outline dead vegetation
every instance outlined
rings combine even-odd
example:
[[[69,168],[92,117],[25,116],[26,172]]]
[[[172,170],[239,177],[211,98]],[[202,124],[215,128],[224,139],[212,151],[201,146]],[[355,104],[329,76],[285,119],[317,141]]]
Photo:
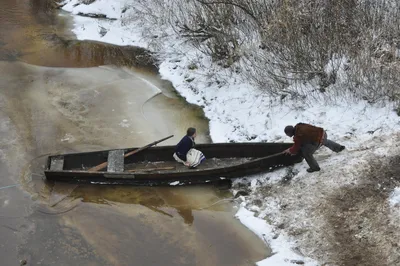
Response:
[[[301,0],[297,1],[279,0],[275,1],[241,0],[192,0],[183,2],[178,0],[164,1],[135,0],[134,4],[125,8],[135,10],[126,19],[139,19],[145,25],[168,25],[185,40],[222,67],[241,73],[244,78],[273,96],[290,96],[302,100],[331,97],[344,99],[350,96],[357,100],[361,99],[374,103],[386,100],[396,101],[400,100],[399,79],[400,58],[399,54],[400,40],[400,3],[392,0],[379,1],[355,0],[321,1]],[[164,27],[164,34],[155,33],[159,29],[149,28],[149,35],[168,35]]]

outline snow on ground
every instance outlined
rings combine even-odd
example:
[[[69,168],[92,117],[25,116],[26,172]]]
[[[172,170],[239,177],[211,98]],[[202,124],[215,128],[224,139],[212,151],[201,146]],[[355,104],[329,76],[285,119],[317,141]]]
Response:
[[[254,217],[254,212],[249,211],[245,207],[241,207],[237,213],[236,212],[236,217],[247,227],[251,230],[262,239],[269,245],[272,251],[272,256],[258,263],[258,265],[263,266],[282,266],[289,265],[298,264],[302,263],[308,265],[318,265],[318,263],[312,259],[306,258],[300,255],[295,253],[291,248],[291,244],[288,240],[286,236],[282,234],[278,235],[275,231],[274,227],[270,225],[263,220],[256,217]]]
[[[400,187],[398,187],[394,189],[389,200],[392,207],[400,207]]]
[[[166,25],[150,25],[144,21],[131,19],[135,14],[128,8],[135,0],[121,0],[115,1],[99,0],[89,5],[79,4],[79,0],[66,0],[63,9],[74,14],[83,13],[100,13],[117,20],[95,19],[75,15],[73,31],[80,40],[94,40],[121,45],[133,45],[143,47],[156,52],[160,62],[160,73],[162,77],[171,81],[178,92],[189,102],[203,107],[205,114],[210,120],[210,133],[214,142],[243,141],[272,141],[276,142],[291,141],[283,133],[283,129],[286,125],[304,122],[324,127],[327,131],[328,137],[346,146],[346,150],[339,154],[334,154],[326,148],[320,149],[316,156],[323,170],[318,173],[306,174],[306,164],[302,163],[292,168],[240,180],[236,182],[235,189],[240,190],[241,184],[247,182],[250,186],[250,195],[245,197],[239,210],[236,215],[239,220],[262,238],[271,246],[274,255],[259,263],[259,265],[291,265],[303,262],[307,265],[317,265],[317,261],[307,258],[308,256],[324,261],[332,259],[332,248],[336,246],[325,241],[335,241],[328,223],[334,220],[326,210],[341,214],[341,207],[333,210],[327,202],[329,197],[336,197],[344,187],[353,192],[353,187],[365,184],[364,173],[370,171],[370,164],[383,158],[396,155],[398,139],[395,132],[400,130],[399,118],[390,105],[383,106],[372,106],[364,102],[340,101],[328,105],[322,101],[315,101],[310,107],[288,100],[276,101],[250,85],[239,73],[234,73],[212,63],[210,59],[183,41]],[[393,207],[398,209],[400,193],[398,187],[393,193],[390,202]]]
[[[64,7],[65,10],[74,13],[72,14],[77,14],[81,13],[86,14],[102,14],[107,16],[107,18],[116,19],[120,18],[123,9],[127,1],[125,0],[115,0],[111,1],[105,0],[98,0],[94,3],[89,5],[83,4],[76,6],[76,4],[80,3],[85,1],[71,1],[68,5]]]
[[[393,224],[397,224],[400,218],[400,187],[396,187],[391,194],[389,200],[389,204],[391,208],[391,221]]]
[[[380,163],[387,161],[381,155],[382,147],[386,147],[386,156],[390,158],[399,154],[400,150],[396,145],[400,137],[393,135],[374,138],[363,145],[368,152],[363,149],[348,151],[333,155],[327,148],[321,148],[316,157],[320,163],[322,170],[318,173],[309,174],[305,172],[306,167],[305,163],[299,164],[294,167],[235,181],[234,187],[235,191],[246,190],[250,194],[243,201],[241,207],[252,211],[254,216],[267,222],[264,227],[257,227],[256,232],[268,236],[267,241],[277,256],[284,254],[286,261],[295,260],[293,254],[287,253],[281,247],[279,238],[283,235],[285,240],[296,253],[317,259],[321,262],[331,262],[326,265],[396,265],[392,263],[382,263],[376,258],[382,256],[396,261],[396,248],[390,245],[397,243],[400,238],[397,212],[399,208],[387,209],[387,201],[380,202],[383,196],[390,192],[394,174],[399,170],[394,168],[393,172],[387,173],[388,165]],[[386,244],[378,254],[368,249],[373,243]],[[248,217],[243,223],[247,226],[256,222],[249,220],[250,215],[240,214],[240,219]],[[366,261],[351,261],[352,256],[362,256]],[[261,262],[267,265],[282,265],[280,264],[270,264],[274,256]],[[392,205],[397,200],[397,195],[394,191],[391,198]],[[343,256],[346,251],[351,249],[354,253]],[[372,257],[370,264],[366,263],[368,256]],[[340,259],[340,263],[334,261],[332,257]],[[361,246],[359,250],[353,250],[357,245]],[[305,260],[307,266],[313,263]],[[275,239],[270,236],[280,237]],[[365,244],[365,250],[361,249]]]

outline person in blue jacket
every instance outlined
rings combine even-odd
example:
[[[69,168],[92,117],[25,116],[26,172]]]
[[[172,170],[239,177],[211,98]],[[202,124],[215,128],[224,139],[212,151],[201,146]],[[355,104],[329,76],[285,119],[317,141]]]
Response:
[[[196,129],[191,127],[187,129],[187,133],[180,141],[176,146],[175,148],[175,152],[173,155],[174,159],[178,162],[182,163],[187,166],[191,168],[194,168],[198,166],[205,158],[202,152],[198,151],[199,150],[194,149],[195,145]]]

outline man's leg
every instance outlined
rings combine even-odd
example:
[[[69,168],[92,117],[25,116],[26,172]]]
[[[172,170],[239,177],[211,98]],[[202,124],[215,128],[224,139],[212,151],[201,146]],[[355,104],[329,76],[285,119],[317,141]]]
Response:
[[[310,167],[310,168],[306,171],[311,173],[312,172],[321,170],[318,164],[313,155],[318,148],[318,145],[312,144],[305,144],[301,147],[301,151],[302,155],[303,156]]]
[[[343,146],[335,142],[330,140],[327,138],[327,134],[325,132],[322,144],[323,145],[335,152],[340,152],[345,149],[345,146]]]

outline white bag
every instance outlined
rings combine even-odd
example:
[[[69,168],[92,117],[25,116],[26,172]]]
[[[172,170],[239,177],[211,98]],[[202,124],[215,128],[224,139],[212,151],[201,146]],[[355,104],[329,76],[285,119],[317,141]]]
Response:
[[[187,162],[188,162],[190,167],[197,167],[205,158],[205,157],[201,151],[197,150],[192,148],[192,150],[191,148],[187,154]]]
[[[205,161],[205,157],[201,151],[197,150],[192,148],[192,149],[189,150],[186,156],[187,160],[187,162],[186,162],[182,160],[174,153],[173,156],[176,161],[183,164],[188,163],[189,165],[189,167],[197,167],[204,159]]]

